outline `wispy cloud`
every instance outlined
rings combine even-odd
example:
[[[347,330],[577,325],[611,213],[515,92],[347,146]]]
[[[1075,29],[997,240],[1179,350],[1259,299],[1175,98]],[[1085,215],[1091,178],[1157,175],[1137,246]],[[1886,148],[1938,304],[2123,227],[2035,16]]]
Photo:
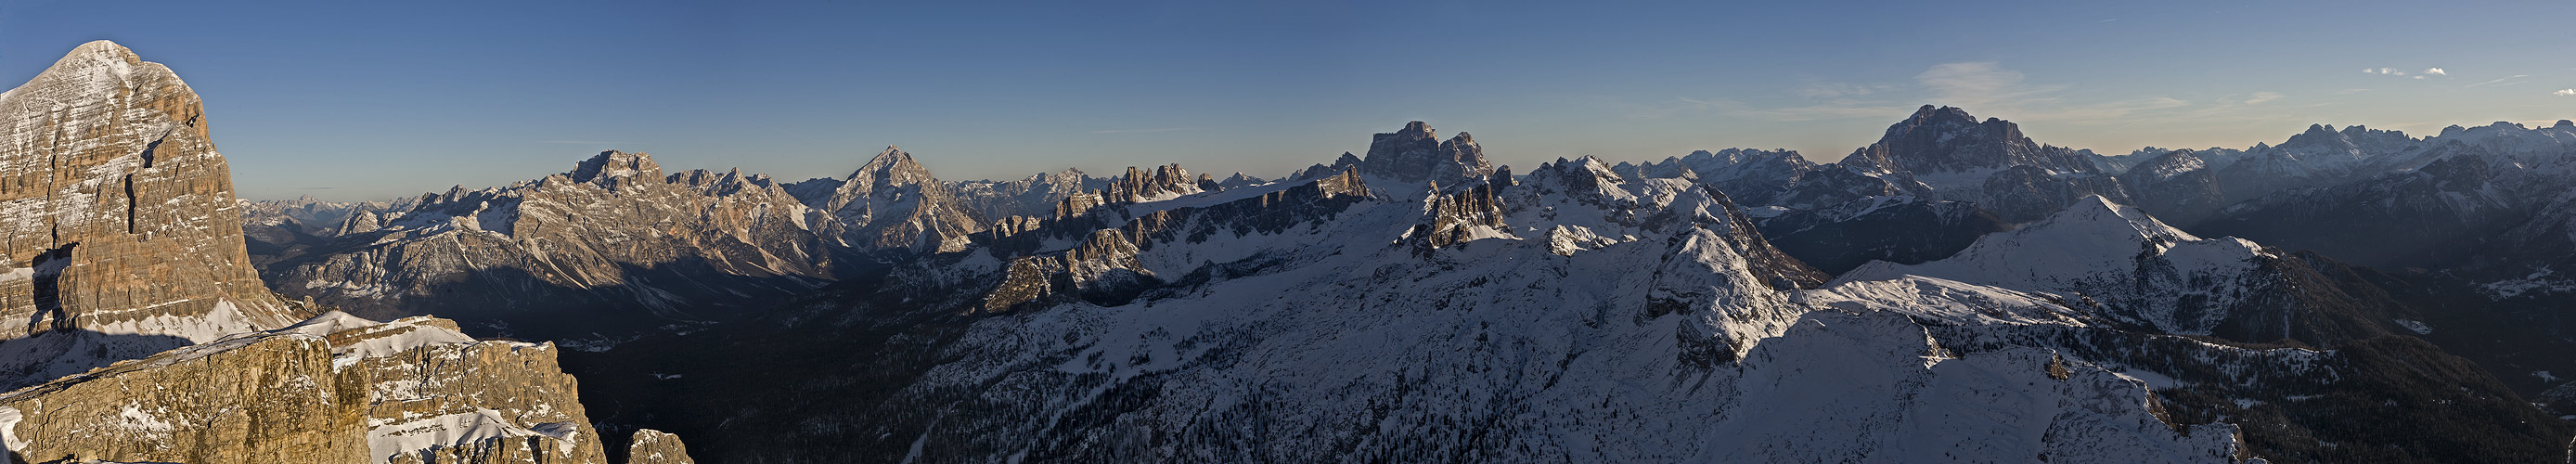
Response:
[[[548,141],[539,141],[535,143],[548,144],[565,144],[588,145],[606,145],[625,144],[629,142],[605,141],[591,141],[569,140],[552,140]]]
[[[1932,91],[1935,98],[1946,104],[1965,107],[1989,107],[2001,102],[2024,99],[2065,89],[2065,85],[2032,86],[2024,84],[2024,74],[2000,66],[1995,62],[1960,62],[1937,65],[1915,76],[1918,83]]]
[[[2366,74],[2372,74],[2398,76],[2405,76],[2409,74],[2392,68],[2382,67],[2380,68],[2366,68],[2361,71]]]
[[[2576,96],[2576,89],[2562,89],[2552,93],[2553,95],[2562,96]]]
[[[1879,83],[1864,84],[1816,81],[1809,81],[1792,90],[1798,95],[1813,98],[1835,98],[1858,97],[1893,89],[1894,85]]]
[[[1731,115],[1778,121],[1808,121],[1855,118],[1883,118],[1910,113],[1914,108],[1910,106],[1877,104],[1848,100],[1840,100],[1811,105],[1766,108],[1730,99],[1697,99],[1686,97],[1677,97],[1678,101],[1694,109],[1711,110]]]
[[[2192,106],[2190,102],[2163,96],[2076,104],[2063,96],[2070,87],[2062,84],[2031,84],[2023,73],[1992,62],[1957,62],[1935,65],[1914,76],[1915,85],[1907,87],[1885,84],[1853,84],[1811,82],[1792,89],[1793,93],[1818,100],[1800,105],[1762,105],[1726,98],[1707,99],[1676,97],[1679,108],[1649,106],[1632,111],[1632,117],[1656,118],[1677,110],[1712,111],[1729,115],[1775,121],[1804,121],[1861,118],[1884,118],[1911,113],[1917,105],[1925,102],[1966,108],[1984,115],[2094,124],[2123,118],[2142,111]],[[2256,103],[2283,98],[2279,93],[2261,92],[2246,100]],[[1917,95],[1890,99],[1883,94],[1912,93]],[[2229,104],[2246,104],[2243,100],[2229,100]],[[1908,89],[1920,92],[1899,92]]]
[[[1148,133],[1186,131],[1198,130],[1196,128],[1152,128],[1150,129],[1122,129],[1093,131],[1094,134],[1117,134]]]
[[[2423,74],[2430,75],[2447,75],[2447,73],[2444,69],[2436,67],[2437,68],[2429,68],[2424,71]]]
[[[2530,75],[2515,75],[2488,81],[2467,85],[2463,87],[2473,87],[2501,83],[2509,80],[2526,78]],[[2522,83],[2527,81],[2518,81],[2504,85],[2510,85]]]
[[[2242,101],[2243,104],[2252,105],[2281,99],[2284,95],[2273,92],[2255,92],[2248,98]]]

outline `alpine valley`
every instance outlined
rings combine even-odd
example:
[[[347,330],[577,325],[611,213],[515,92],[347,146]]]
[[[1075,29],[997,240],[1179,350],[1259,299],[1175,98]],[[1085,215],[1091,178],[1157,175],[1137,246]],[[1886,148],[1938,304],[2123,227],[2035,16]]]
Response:
[[[2106,155],[2037,142],[2012,122],[1926,105],[1833,164],[1787,150],[1724,149],[1649,160],[1560,159],[1520,169],[1494,164],[1474,137],[1412,122],[1280,177],[1202,174],[1156,160],[1102,176],[1072,169],[1004,180],[941,180],[900,147],[850,156],[848,176],[793,181],[731,170],[665,168],[645,153],[566,154],[563,172],[528,172],[523,182],[368,202],[238,200],[198,96],[169,69],[105,40],[84,45],[0,99],[0,310],[0,440],[7,462],[355,463],[1292,462],[2570,462],[2575,455],[2576,342],[2576,124],[2456,126],[2430,136],[2320,124],[2277,144]]]

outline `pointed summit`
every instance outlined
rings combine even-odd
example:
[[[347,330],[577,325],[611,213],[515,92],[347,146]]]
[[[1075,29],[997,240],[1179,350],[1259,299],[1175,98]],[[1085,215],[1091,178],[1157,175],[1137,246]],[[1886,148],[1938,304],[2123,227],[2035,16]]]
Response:
[[[935,178],[907,152],[890,145],[854,173],[817,207],[839,218],[831,234],[842,237],[844,244],[865,249],[898,249],[919,252],[945,252],[963,249],[967,244],[967,236],[982,229],[987,223],[971,215],[946,184]]]

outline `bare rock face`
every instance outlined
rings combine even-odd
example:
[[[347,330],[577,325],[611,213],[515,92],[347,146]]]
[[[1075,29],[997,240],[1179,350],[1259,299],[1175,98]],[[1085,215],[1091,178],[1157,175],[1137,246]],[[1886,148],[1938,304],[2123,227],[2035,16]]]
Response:
[[[437,463],[604,463],[600,438],[587,422],[571,377],[557,368],[553,344],[473,340],[444,319],[416,318],[377,323],[334,312],[284,329],[246,334],[168,352],[0,395],[0,433],[9,449],[28,459],[76,458],[115,461],[214,463],[344,462]]]
[[[365,462],[366,447],[357,409],[337,392],[329,344],[322,338],[296,332],[234,338],[180,349],[0,395],[0,437],[10,452],[28,461],[95,459],[125,461],[204,463]]]
[[[695,464],[694,460],[689,456],[685,445],[678,436],[652,429],[638,429],[632,436],[627,460],[628,464]]]
[[[1107,201],[1114,203],[1135,203],[1163,200],[1208,191],[1200,185],[1200,179],[1192,178],[1177,163],[1157,167],[1149,171],[1130,166],[1124,175],[1111,183],[1103,194]]]
[[[1424,205],[1425,219],[1406,236],[1422,250],[1442,248],[1484,237],[1511,235],[1500,204],[1496,197],[1497,184],[1480,183],[1456,193],[1442,194],[1436,183],[1431,186],[1432,191]]]
[[[82,45],[27,83],[0,95],[0,265],[0,320],[26,322],[0,325],[0,339],[22,338],[55,331],[174,336],[202,343],[226,333],[278,327],[299,320],[261,285],[244,249],[228,168],[209,140],[198,95],[168,69],[111,42],[99,41]]]
[[[1469,134],[1461,132],[1447,141],[1438,140],[1435,131],[1422,121],[1413,121],[1397,132],[1375,134],[1367,154],[1359,163],[1365,174],[1406,182],[1453,181],[1463,178],[1481,178],[1493,173],[1493,167],[1483,155],[1481,148]]]

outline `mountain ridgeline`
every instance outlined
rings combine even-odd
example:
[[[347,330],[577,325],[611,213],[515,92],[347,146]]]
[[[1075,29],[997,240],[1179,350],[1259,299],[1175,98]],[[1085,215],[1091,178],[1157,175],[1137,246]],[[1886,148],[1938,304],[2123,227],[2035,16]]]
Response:
[[[1282,178],[1196,174],[1170,163],[1099,177],[1071,169],[1000,181],[941,181],[906,151],[888,146],[845,176],[791,182],[736,171],[666,170],[645,153],[605,151],[529,181],[377,202],[238,201],[195,94],[166,69],[109,42],[92,42],[0,99],[0,297],[0,309],[27,323],[0,331],[0,442],[7,462],[655,463],[922,462],[2564,462],[2576,427],[2569,317],[2576,285],[2553,271],[2576,257],[2576,125],[2459,127],[2431,137],[2319,125],[2278,145],[2106,155],[2040,143],[2010,122],[1927,105],[1838,162],[1817,164],[1790,150],[1725,149],[1638,163],[1564,157],[1519,170],[1494,164],[1474,137],[1415,122]]]
[[[2575,428],[2550,403],[2564,383],[2524,373],[2552,360],[2531,347],[2563,346],[2545,281],[2500,298],[2494,283],[2391,267],[2259,239],[2200,233],[2270,201],[2388,176],[2445,176],[2426,193],[2477,187],[2449,164],[2364,163],[2321,154],[2408,148],[2383,130],[2311,131],[2281,145],[2108,156],[2037,143],[2011,123],[1928,106],[1839,163],[1816,164],[1791,151],[1727,149],[1638,164],[1562,158],[1520,173],[1493,164],[1466,133],[1445,138],[1419,121],[1371,138],[1369,147],[1270,181],[1240,174],[1221,180],[1166,164],[1101,178],[1071,169],[1006,181],[939,181],[900,150],[885,150],[849,178],[755,183],[793,198],[766,203],[816,238],[795,244],[822,270],[764,297],[716,294],[599,307],[651,320],[566,357],[595,413],[619,419],[602,427],[670,429],[692,438],[690,451],[727,462],[1040,460],[1044,461],[1205,460],[1701,461],[2031,459],[2091,461],[2511,461],[2560,459]],[[2241,182],[2249,159],[2273,171],[2321,160],[2387,168],[2304,169],[2305,178]],[[631,265],[706,283],[745,276],[751,267]],[[533,304],[509,317],[576,320],[560,306]],[[707,240],[681,241],[664,253],[709,256]],[[383,225],[430,208],[371,209]],[[769,391],[741,395],[742,378],[762,378]],[[332,239],[385,247],[387,234]],[[660,174],[658,183],[696,185],[687,174]],[[435,302],[408,310],[448,315]]]

